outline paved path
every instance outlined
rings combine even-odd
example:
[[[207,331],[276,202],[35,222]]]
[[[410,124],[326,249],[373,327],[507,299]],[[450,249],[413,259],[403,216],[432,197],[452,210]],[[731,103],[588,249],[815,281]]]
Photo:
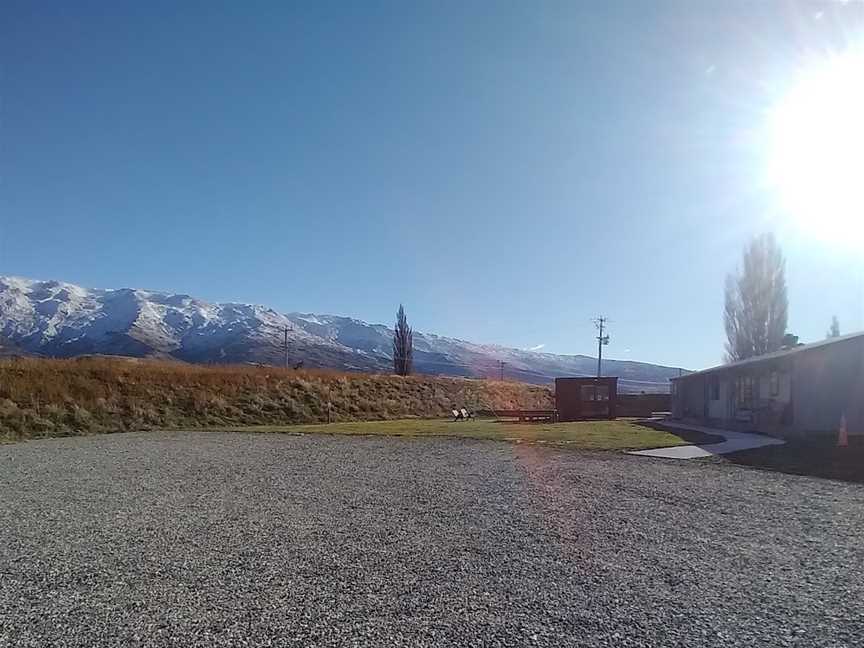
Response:
[[[628,454],[656,457],[679,459],[691,459],[729,453],[772,445],[783,445],[785,441],[760,434],[736,432],[700,426],[663,421],[661,425],[671,428],[691,430],[707,434],[724,437],[725,441],[719,443],[699,445],[691,445],[636,451],[632,451]]]

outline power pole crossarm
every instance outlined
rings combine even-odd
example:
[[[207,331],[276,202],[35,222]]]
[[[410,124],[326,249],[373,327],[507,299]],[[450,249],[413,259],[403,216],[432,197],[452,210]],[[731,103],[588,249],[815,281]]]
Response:
[[[594,320],[595,325],[599,330],[599,335],[597,336],[598,344],[597,374],[597,378],[602,376],[602,347],[609,344],[609,335],[604,335],[604,328],[607,322],[607,318],[601,316]]]

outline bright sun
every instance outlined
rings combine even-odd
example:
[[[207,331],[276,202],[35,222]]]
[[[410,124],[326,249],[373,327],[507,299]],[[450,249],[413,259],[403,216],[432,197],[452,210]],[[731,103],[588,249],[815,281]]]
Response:
[[[864,55],[848,55],[833,59],[817,69],[806,73],[770,114],[770,135],[769,181],[778,192],[784,208],[810,233],[833,239],[861,243],[864,238]]]

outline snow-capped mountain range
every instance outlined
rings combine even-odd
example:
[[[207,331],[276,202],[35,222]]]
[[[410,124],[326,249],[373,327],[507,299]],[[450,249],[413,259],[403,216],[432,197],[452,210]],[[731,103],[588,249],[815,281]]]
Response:
[[[280,365],[285,364],[285,329],[288,333],[287,353],[289,364],[361,371],[389,371],[392,367],[392,328],[341,316],[298,313],[279,313],[263,306],[235,303],[210,303],[185,295],[134,289],[90,289],[58,281],[41,281],[15,277],[0,277],[0,352],[6,355],[18,353],[58,357],[98,354],[170,358],[192,362],[257,363]],[[594,375],[597,360],[583,355],[558,355],[493,345],[486,345],[414,331],[414,367],[420,373],[473,377],[499,377],[502,361],[506,378],[541,384],[560,376]],[[680,375],[677,368],[630,361],[604,360],[604,375],[619,375],[621,391],[667,391],[669,377]]]

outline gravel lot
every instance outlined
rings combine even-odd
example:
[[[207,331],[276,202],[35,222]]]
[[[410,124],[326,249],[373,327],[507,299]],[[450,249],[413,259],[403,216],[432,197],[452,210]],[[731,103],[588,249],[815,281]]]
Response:
[[[0,646],[751,646],[860,646],[864,632],[864,486],[705,463],[685,463],[609,454],[584,454],[535,446],[442,439],[361,438],[200,433],[140,433],[30,442],[0,447]]]

